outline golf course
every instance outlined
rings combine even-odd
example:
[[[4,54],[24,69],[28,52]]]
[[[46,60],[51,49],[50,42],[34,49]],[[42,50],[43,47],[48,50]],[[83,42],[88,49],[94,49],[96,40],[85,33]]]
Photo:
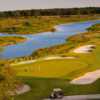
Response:
[[[100,11],[100,7],[84,7],[82,8],[77,8],[41,9],[22,10],[8,11],[0,12],[0,100],[68,100],[95,100],[100,99]],[[58,96],[63,96],[62,98]],[[52,99],[54,95],[54,99]]]
[[[42,100],[43,98],[47,98],[50,94],[53,88],[60,88],[64,90],[65,95],[75,95],[84,94],[82,95],[91,94],[99,94],[100,88],[99,89],[100,80],[96,80],[96,81],[90,84],[78,85],[80,84],[71,84],[70,82],[74,79],[84,75],[86,73],[94,71],[100,69],[100,45],[100,37],[99,39],[100,29],[99,31],[100,24],[95,24],[97,25],[93,25],[90,29],[89,27],[89,32],[83,33],[82,34],[88,37],[84,37],[86,38],[91,38],[87,40],[89,41],[80,41],[74,40],[78,43],[74,45],[76,46],[74,47],[68,51],[60,53],[60,55],[58,54],[56,54],[55,58],[49,55],[48,54],[48,58],[45,57],[45,53],[43,59],[43,53],[41,57],[39,55],[39,58],[31,60],[21,61],[18,64],[15,60],[15,62],[11,64],[11,66],[15,71],[17,75],[18,79],[19,79],[25,83],[29,84],[31,87],[31,91],[22,95],[16,96],[15,100],[24,100],[22,99],[29,100],[27,99],[34,100]],[[83,46],[85,47],[87,45],[94,45],[95,47],[96,48],[92,48],[90,52],[82,53],[75,53],[74,50]],[[61,57],[63,57],[58,59],[57,59],[57,55]],[[60,46],[58,52],[62,47],[63,46]],[[53,47],[50,47],[50,51],[51,49]],[[69,41],[73,43],[73,41]],[[72,38],[71,36],[70,38]],[[54,50],[54,47],[53,48]],[[71,58],[72,57],[74,58]]]

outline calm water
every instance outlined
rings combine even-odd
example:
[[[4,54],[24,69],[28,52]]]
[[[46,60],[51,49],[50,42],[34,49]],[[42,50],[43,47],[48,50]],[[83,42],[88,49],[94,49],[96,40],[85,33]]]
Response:
[[[100,19],[99,21],[93,21],[83,22],[75,23],[67,24],[59,25],[55,27],[57,31],[55,32],[46,32],[33,35],[20,35],[28,38],[28,40],[26,42],[15,45],[5,47],[4,50],[4,51],[1,55],[2,58],[12,58],[24,56],[31,55],[32,53],[33,52],[38,49],[41,48],[49,47],[52,46],[65,43],[66,42],[65,39],[69,36],[82,32],[84,32],[87,30],[85,29],[96,23],[100,23]],[[1,32],[0,36],[10,36],[7,34],[2,34]],[[18,36],[20,36],[19,34]]]

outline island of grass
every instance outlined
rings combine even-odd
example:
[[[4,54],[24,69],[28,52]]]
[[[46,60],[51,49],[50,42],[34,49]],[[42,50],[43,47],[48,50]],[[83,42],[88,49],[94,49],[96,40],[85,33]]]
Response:
[[[26,38],[25,37],[15,36],[1,36],[0,39],[0,46],[5,46],[14,45],[20,43],[22,43],[26,41]]]
[[[77,58],[75,59],[65,59],[59,60],[59,59],[44,61],[39,61],[31,63],[19,64],[17,66],[17,62],[15,60],[16,65],[13,65],[12,68],[16,71],[18,78],[19,79],[25,83],[30,85],[32,90],[28,93],[21,95],[15,97],[15,100],[38,100],[43,100],[43,99],[48,97],[51,93],[53,88],[62,88],[64,92],[65,95],[69,95],[90,94],[98,94],[100,93],[100,89],[99,84],[100,84],[100,80],[98,80],[91,84],[87,85],[76,85],[70,84],[70,81],[75,78],[80,76],[87,72],[96,70],[100,69],[100,45],[100,24],[96,24],[91,27],[88,32],[83,33],[72,36],[68,38],[66,44],[60,46],[52,47],[46,49],[40,50],[32,54],[34,55],[31,56],[36,56],[36,58],[41,57],[43,57],[51,55],[70,56],[74,56]],[[96,46],[96,48],[91,52],[87,54],[77,54],[71,51],[79,46],[85,45],[89,45],[87,44],[91,44]],[[21,61],[24,61],[26,58],[22,58],[21,57]],[[95,29],[92,28],[96,27],[95,28]],[[30,56],[29,59],[30,61]],[[27,60],[28,58],[27,56]]]

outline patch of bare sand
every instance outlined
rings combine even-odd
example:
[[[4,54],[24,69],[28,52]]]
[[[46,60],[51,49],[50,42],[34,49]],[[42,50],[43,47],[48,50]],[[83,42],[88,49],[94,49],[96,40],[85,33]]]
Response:
[[[96,71],[86,73],[86,74],[80,77],[74,79],[70,82],[71,84],[82,85],[89,84],[93,83],[100,78],[100,70],[96,70]]]
[[[73,50],[74,53],[89,53],[97,46],[93,45],[83,45],[85,46],[81,46]]]

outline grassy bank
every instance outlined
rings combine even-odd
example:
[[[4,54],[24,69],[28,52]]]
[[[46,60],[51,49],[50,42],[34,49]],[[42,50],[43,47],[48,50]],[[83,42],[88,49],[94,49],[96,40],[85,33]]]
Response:
[[[20,34],[33,34],[41,32],[52,31],[56,31],[52,28],[56,25],[66,23],[72,22],[83,21],[98,19],[100,18],[98,16],[100,15],[91,15],[93,16],[89,15],[73,15],[71,16],[62,17],[60,16],[40,16],[36,17],[32,16],[28,17],[17,17],[13,18],[15,17],[11,18],[10,17],[8,18],[0,18],[0,32],[4,33],[8,33],[13,34],[13,33]]]
[[[24,37],[14,36],[3,36],[1,37],[0,38],[0,46],[5,46],[12,45],[23,42],[26,40]]]

